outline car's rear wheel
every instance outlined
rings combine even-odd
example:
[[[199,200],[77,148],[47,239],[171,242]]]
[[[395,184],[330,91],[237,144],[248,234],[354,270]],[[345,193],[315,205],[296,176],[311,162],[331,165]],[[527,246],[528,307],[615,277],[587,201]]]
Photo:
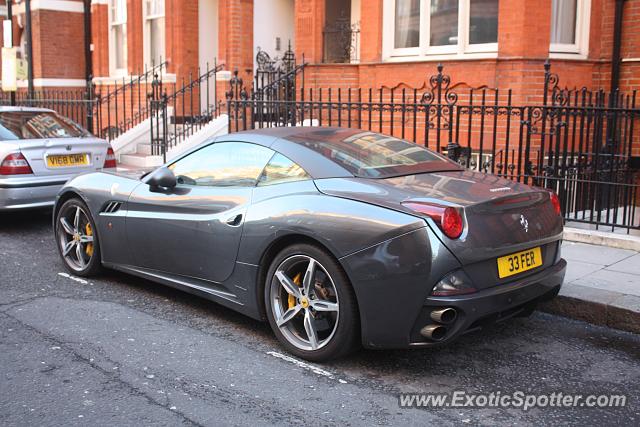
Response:
[[[55,221],[55,232],[58,249],[66,268],[72,273],[79,276],[90,276],[99,272],[101,268],[100,253],[97,230],[88,208],[82,200],[74,198],[64,203],[57,213]]]
[[[265,300],[268,320],[277,338],[291,354],[313,361],[323,361],[343,356],[356,349],[359,341],[359,321],[356,300],[347,276],[334,258],[318,247],[305,244],[289,246],[279,253],[273,261],[267,274],[265,290]]]

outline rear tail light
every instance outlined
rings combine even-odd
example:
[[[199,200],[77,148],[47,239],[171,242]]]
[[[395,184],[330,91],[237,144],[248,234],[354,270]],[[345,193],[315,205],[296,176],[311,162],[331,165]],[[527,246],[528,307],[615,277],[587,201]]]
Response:
[[[552,191],[549,191],[550,195],[550,200],[557,215],[561,216],[561,204],[559,199],[556,193]]]
[[[110,146],[107,151],[106,158],[105,156],[104,168],[115,168],[117,167],[116,162],[116,157],[114,151]]]
[[[444,206],[430,203],[414,201],[402,202],[402,205],[422,215],[427,216],[435,222],[447,237],[454,239],[459,238],[463,231],[464,226],[462,216],[458,208]]]
[[[20,153],[12,153],[5,157],[5,158],[0,165],[0,175],[11,175],[32,174],[33,172],[29,164],[24,156]]]

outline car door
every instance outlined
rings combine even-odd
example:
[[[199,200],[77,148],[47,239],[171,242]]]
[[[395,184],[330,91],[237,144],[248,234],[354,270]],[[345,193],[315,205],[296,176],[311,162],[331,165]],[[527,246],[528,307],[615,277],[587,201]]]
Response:
[[[236,258],[247,208],[251,200],[251,194],[263,169],[273,154],[272,150],[259,145],[240,142],[221,142],[208,145],[180,159],[168,167],[176,174],[177,184],[173,189],[156,189],[143,182],[133,191],[128,203],[129,207],[126,220],[127,239],[134,255],[136,266],[168,273],[221,283],[232,274]]]

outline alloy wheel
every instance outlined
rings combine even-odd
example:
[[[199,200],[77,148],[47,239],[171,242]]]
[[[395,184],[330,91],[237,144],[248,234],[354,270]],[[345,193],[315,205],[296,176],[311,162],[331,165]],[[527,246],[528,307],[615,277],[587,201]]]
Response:
[[[287,341],[297,348],[304,350],[318,350],[330,342],[337,329],[339,317],[339,301],[334,281],[325,268],[315,259],[306,255],[293,255],[283,261],[277,268],[272,278],[270,292],[271,306],[273,317],[278,328]]]
[[[67,265],[74,271],[82,271],[86,269],[92,259],[94,251],[94,234],[92,225],[86,212],[81,206],[73,204],[66,207],[60,214],[57,222],[58,240],[62,256]]]

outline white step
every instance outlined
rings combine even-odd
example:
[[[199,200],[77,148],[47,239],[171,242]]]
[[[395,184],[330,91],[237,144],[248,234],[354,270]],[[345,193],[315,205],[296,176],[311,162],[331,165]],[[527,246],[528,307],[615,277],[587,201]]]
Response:
[[[191,149],[210,138],[228,133],[228,117],[225,113],[210,121],[177,145],[170,148],[167,152],[167,160],[169,161],[177,157],[186,151]]]
[[[124,154],[120,156],[120,162],[125,165],[140,168],[151,168],[160,166],[164,163],[162,156],[155,156],[140,154]]]
[[[136,147],[136,154],[138,154],[148,156],[152,154],[152,144],[150,143],[138,143]]]

